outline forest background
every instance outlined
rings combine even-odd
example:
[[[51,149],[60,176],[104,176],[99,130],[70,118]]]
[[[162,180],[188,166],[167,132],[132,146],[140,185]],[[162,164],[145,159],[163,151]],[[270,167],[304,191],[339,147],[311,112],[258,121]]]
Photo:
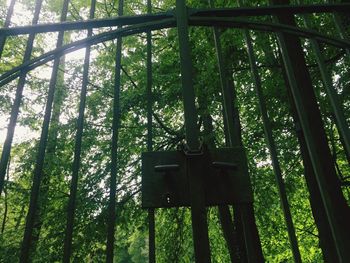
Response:
[[[83,138],[73,238],[73,262],[103,262],[105,257],[110,165],[113,93],[115,68],[116,40],[92,46],[91,53]],[[146,81],[146,33],[123,38],[120,109],[121,109],[118,145],[118,164],[115,245],[116,262],[148,262],[148,243],[147,212],[141,208],[141,153],[146,151],[147,133]],[[221,42],[228,71],[233,80],[235,104],[239,112],[242,140],[245,147],[254,195],[254,208],[264,255],[267,262],[291,262],[292,255],[273,171],[251,75],[245,40],[241,29],[221,29]],[[74,151],[74,147],[85,51],[84,49],[65,56],[61,61],[53,107],[40,201],[40,212],[37,218],[33,257],[33,262],[54,262],[62,260],[64,233]],[[296,134],[297,127],[293,121],[276,36],[267,32],[251,31],[269,117],[277,149],[302,259],[306,262],[322,262],[322,255],[304,176],[304,168]],[[33,174],[52,66],[52,61],[28,73],[4,190],[0,198],[0,262],[17,262],[23,236]],[[174,150],[184,139],[183,113],[177,31],[173,28],[152,31],[153,109],[153,146],[156,151]],[[198,97],[199,125],[202,138],[213,138],[217,147],[225,147],[225,136],[219,73],[212,28],[192,27],[189,32],[194,71],[195,90]],[[190,212],[188,208],[156,209],[156,254],[158,262],[193,262],[193,250]],[[302,39],[304,50],[338,175],[343,184],[344,195],[349,202],[349,163],[344,152],[316,62],[309,40]],[[344,51],[324,45],[327,66],[344,108],[347,119],[350,120],[350,68]],[[213,262],[229,262],[229,255],[220,225],[216,206],[207,210]],[[27,35],[7,38],[0,62],[0,75],[21,63],[26,46]],[[3,145],[12,104],[14,99],[17,79],[0,88],[0,138]],[[11,26],[27,25],[31,23],[35,0],[16,0]],[[43,3],[39,23],[59,22],[63,0],[48,0]],[[36,57],[55,48],[57,33],[36,34],[32,57]],[[70,0],[67,21],[74,21],[89,18],[90,1]],[[335,27],[330,14],[312,15],[312,28],[334,36]],[[98,0],[96,6],[95,18],[115,17],[119,13],[116,1]],[[147,13],[146,1],[134,0],[124,2],[124,15],[134,15]],[[174,8],[174,1],[157,1],[152,2],[152,12],[159,12]],[[86,37],[87,31],[66,31],[63,42],[69,43]],[[9,1],[0,0],[0,27],[4,24]],[[236,7],[235,1],[215,1],[216,7]],[[186,3],[192,7],[209,7],[208,2],[192,0]],[[214,132],[206,134],[202,124],[209,118]],[[249,1],[248,6],[266,5],[265,1]],[[252,19],[270,22],[272,18],[266,16]],[[301,16],[296,16],[297,24],[303,26]],[[93,29],[93,34],[112,29]]]

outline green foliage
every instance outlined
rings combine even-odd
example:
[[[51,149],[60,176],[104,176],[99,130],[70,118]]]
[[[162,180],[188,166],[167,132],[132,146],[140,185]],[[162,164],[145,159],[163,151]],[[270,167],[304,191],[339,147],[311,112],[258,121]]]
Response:
[[[73,237],[73,262],[105,262],[106,229],[111,159],[111,133],[116,41],[109,41],[92,47],[86,108]],[[121,106],[121,122],[118,145],[118,165],[115,246],[115,262],[148,262],[148,245],[147,213],[141,209],[141,153],[146,150],[147,125],[146,92],[146,38],[145,33],[123,38]],[[292,262],[292,255],[269,154],[265,139],[242,32],[238,29],[220,29],[222,45],[227,69],[234,82],[236,105],[239,109],[242,128],[242,139],[246,150],[254,193],[256,219],[266,262]],[[33,262],[59,262],[62,258],[67,206],[71,176],[83,66],[83,52],[65,57],[61,67],[52,120],[39,205],[41,209],[38,218],[38,237],[32,257]],[[252,36],[269,115],[277,147],[301,254],[304,262],[321,262],[322,256],[317,237],[318,233],[313,219],[304,178],[304,170],[284,82],[276,39],[273,34],[253,31]],[[15,139],[12,147],[9,177],[6,183],[6,193],[0,197],[0,219],[2,224],[7,205],[4,231],[0,235],[0,262],[17,262],[25,224],[39,139],[52,64],[48,64],[28,74],[17,130],[25,128],[30,132],[27,138]],[[153,72],[153,141],[155,150],[171,150],[184,140],[183,111],[177,29],[164,29],[152,32]],[[212,30],[208,28],[190,28],[190,40],[194,70],[193,75],[197,96],[207,100],[207,107],[198,109],[200,114],[209,113],[213,120],[214,131],[212,136],[217,147],[224,147],[225,141],[220,83]],[[158,262],[194,262],[190,211],[188,207],[156,210],[156,254]],[[350,170],[320,78],[314,55],[310,49],[305,49],[307,60],[340,178],[348,177]],[[325,45],[324,52],[337,89],[345,109],[346,116],[350,120],[350,88],[349,65],[343,52]],[[209,231],[213,262],[229,262],[229,255],[220,225],[217,208],[208,209]],[[27,37],[8,37],[0,63],[1,74],[22,63]],[[0,88],[1,114],[5,119],[9,116],[17,82],[13,82]],[[90,1],[72,0],[69,9],[69,20],[87,18]],[[97,1],[96,18],[116,17],[118,5],[117,1]],[[33,58],[47,51],[49,47],[54,46],[56,35],[41,34],[36,37]],[[63,0],[45,1],[43,20],[57,21]],[[315,29],[329,34],[335,30],[329,15],[313,15]],[[125,2],[124,14],[133,15],[147,12],[145,1]],[[174,0],[153,2],[153,12],[174,8]],[[71,32],[66,35],[66,43],[85,37],[86,32]],[[205,1],[192,0],[187,3],[193,7],[209,7]],[[215,6],[228,7],[236,5],[229,1],[216,1]],[[0,23],[4,20],[5,1],[0,1]],[[21,3],[32,11],[34,0]],[[262,1],[249,1],[250,5],[266,4]],[[348,188],[344,186],[345,197],[350,198]],[[107,28],[94,30],[95,35],[101,32]],[[269,17],[259,17],[263,21],[270,21]],[[304,41],[303,46],[309,47],[308,41]],[[6,123],[0,129],[5,129]]]

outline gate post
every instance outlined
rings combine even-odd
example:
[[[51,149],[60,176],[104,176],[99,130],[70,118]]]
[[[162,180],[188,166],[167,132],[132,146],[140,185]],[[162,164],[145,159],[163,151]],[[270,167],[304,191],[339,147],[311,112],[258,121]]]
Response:
[[[185,125],[186,141],[190,151],[196,152],[200,149],[199,134],[197,126],[197,111],[195,105],[195,96],[192,77],[193,68],[192,67],[188,35],[188,19],[187,8],[185,4],[185,0],[176,0],[176,13],[179,44],[181,68],[181,72],[183,99],[184,107]],[[201,171],[201,164],[194,158],[188,164],[188,168],[187,175],[189,175],[190,191],[190,198],[192,222],[192,226],[194,245],[195,257],[196,263],[202,263],[211,262],[207,220],[207,212],[205,206],[203,183],[203,174]]]

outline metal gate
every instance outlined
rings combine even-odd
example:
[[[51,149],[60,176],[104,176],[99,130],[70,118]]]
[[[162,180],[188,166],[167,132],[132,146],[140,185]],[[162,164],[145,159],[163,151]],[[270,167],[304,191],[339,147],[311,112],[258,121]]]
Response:
[[[16,0],[10,0],[4,26],[0,29],[0,58],[3,53],[6,41],[23,35],[27,36],[23,61],[17,66],[10,68],[0,76],[0,88],[16,82],[15,93],[11,102],[11,110],[6,137],[2,150],[0,168],[0,185],[1,201],[5,201],[6,189],[12,182],[7,176],[14,133],[21,107],[27,73],[49,62],[53,62],[36,156],[33,166],[33,176],[23,238],[20,251],[20,262],[29,262],[34,249],[33,239],[39,201],[40,190],[45,179],[43,171],[50,146],[48,139],[59,78],[60,65],[64,56],[79,49],[85,48],[81,90],[71,171],[69,196],[67,205],[63,260],[70,263],[71,257],[79,173],[80,169],[87,93],[89,82],[89,66],[92,46],[116,39],[115,80],[113,86],[113,110],[110,160],[108,220],[107,228],[106,261],[112,263],[114,259],[116,212],[116,193],[118,186],[118,138],[121,125],[121,75],[125,70],[122,65],[123,39],[131,35],[146,33],[147,48],[145,93],[147,114],[147,151],[142,156],[142,205],[148,212],[149,242],[149,262],[156,262],[155,230],[155,209],[188,206],[191,211],[194,252],[196,262],[211,262],[206,206],[218,206],[223,231],[232,261],[260,262],[264,260],[253,208],[253,191],[244,147],[242,143],[238,121],[239,112],[234,102],[232,75],[228,67],[219,36],[228,28],[240,29],[243,35],[248,56],[252,81],[256,94],[267,146],[270,155],[294,261],[301,262],[301,258],[276,147],[271,121],[267,112],[266,99],[264,94],[251,31],[271,32],[276,36],[281,59],[281,69],[285,75],[287,92],[290,96],[290,108],[298,127],[298,142],[302,152],[305,169],[307,164],[312,171],[305,178],[310,192],[311,206],[317,207],[318,219],[322,217],[322,224],[317,224],[320,242],[324,257],[329,262],[347,262],[350,258],[350,210],[341,188],[347,182],[339,180],[333,158],[328,143],[321,114],[301,43],[301,39],[306,39],[319,69],[326,99],[329,103],[345,154],[350,161],[350,133],[346,115],[326,61],[324,46],[330,46],[341,50],[346,65],[350,65],[350,42],[348,38],[348,23],[346,15],[350,13],[350,3],[305,4],[299,3],[292,5],[287,1],[272,0],[269,5],[257,7],[247,7],[239,0],[236,7],[214,7],[213,0],[208,3],[209,8],[198,8],[187,6],[185,0],[177,0],[174,9],[161,12],[153,12],[151,1],[147,0],[147,14],[123,16],[124,2],[118,1],[118,17],[94,19],[97,1],[92,0],[88,20],[66,21],[70,0],[64,0],[60,23],[38,23],[43,0],[36,0],[32,26],[11,26],[11,19]],[[153,139],[152,50],[152,31],[176,27],[179,47],[185,139],[174,151],[153,151]],[[221,86],[222,118],[225,128],[226,147],[216,148],[213,138],[205,139],[200,134],[198,124],[198,99],[194,87],[194,71],[190,45],[189,30],[193,27],[212,27]],[[34,55],[36,38],[50,32],[58,32],[56,48],[37,56]],[[328,14],[333,18],[334,34],[330,35],[314,29],[311,14]],[[64,40],[64,32],[82,32],[87,30],[86,37],[68,44]],[[111,28],[94,35],[93,28]],[[241,240],[237,245],[237,234]]]

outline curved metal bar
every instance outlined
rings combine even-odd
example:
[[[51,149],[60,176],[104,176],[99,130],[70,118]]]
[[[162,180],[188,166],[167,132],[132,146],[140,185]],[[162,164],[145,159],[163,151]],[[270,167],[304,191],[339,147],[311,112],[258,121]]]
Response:
[[[16,78],[20,75],[23,70],[27,72],[35,68],[44,64],[58,56],[61,56],[72,52],[82,48],[100,43],[114,39],[120,36],[122,37],[139,33],[145,32],[149,30],[155,30],[165,28],[173,27],[177,24],[174,18],[167,18],[160,21],[145,23],[118,29],[112,31],[106,32],[68,44],[59,48],[55,49],[40,56],[34,59],[28,61],[16,67],[0,76],[0,87],[8,83]]]
[[[6,18],[3,26],[4,28],[8,28],[10,26],[11,20],[13,13],[16,0],[11,0],[11,2],[10,2],[6,16]],[[0,57],[1,59],[3,49],[5,45],[6,38],[7,37],[0,33]]]
[[[64,55],[89,45],[93,45],[114,39],[119,36],[126,36],[158,29],[173,27],[177,24],[175,18],[168,18],[160,21],[155,21],[141,24],[138,24],[104,33],[69,44],[46,53],[36,58],[22,64],[16,67],[0,76],[0,87],[8,83],[20,75],[21,71],[29,71],[39,66],[44,64],[58,56]],[[278,31],[292,34],[300,37],[313,38],[319,41],[341,48],[350,48],[350,41],[335,38],[325,35],[313,30],[303,29],[291,26],[274,23],[254,21],[251,21],[242,19],[222,17],[196,17],[190,16],[189,20],[189,24],[195,26],[206,26],[229,27],[244,28],[272,32]]]
[[[350,48],[350,41],[335,38],[318,32],[313,30],[305,29],[286,25],[282,24],[265,22],[245,20],[243,19],[220,17],[189,17],[189,23],[194,26],[205,26],[228,27],[234,27],[239,28],[254,29],[263,31],[274,32],[278,31],[295,35],[300,36],[298,37],[312,38],[324,43],[325,43],[341,48]]]
[[[160,20],[174,17],[172,10],[155,14],[139,15],[131,16],[115,17],[103,19],[88,20],[80,21],[58,23],[44,24],[36,25],[24,26],[9,28],[0,28],[0,36],[12,36],[25,34],[36,33],[34,34],[60,31],[79,30],[84,30],[88,29],[105,27],[116,26],[121,26],[132,25]]]
[[[332,3],[332,4],[294,5],[280,5],[272,6],[250,7],[228,8],[221,8],[213,9],[215,8],[197,9],[189,9],[190,15],[197,16],[205,17],[209,16],[214,17],[227,17],[250,16],[261,16],[283,14],[319,13],[340,12],[350,12],[350,3]]]
[[[115,17],[102,19],[69,22],[25,26],[10,28],[0,28],[0,36],[11,36],[24,34],[74,30],[81,30],[111,26],[130,25],[142,23],[174,17],[174,10],[167,10],[169,11],[152,14],[147,14],[131,16]],[[346,3],[334,3],[332,4],[300,5],[286,5],[274,6],[252,7],[228,8],[221,8],[199,9],[189,8],[189,15],[195,17],[227,17],[250,16],[258,16],[282,14],[293,14],[316,13],[343,12],[350,12],[350,4]]]

